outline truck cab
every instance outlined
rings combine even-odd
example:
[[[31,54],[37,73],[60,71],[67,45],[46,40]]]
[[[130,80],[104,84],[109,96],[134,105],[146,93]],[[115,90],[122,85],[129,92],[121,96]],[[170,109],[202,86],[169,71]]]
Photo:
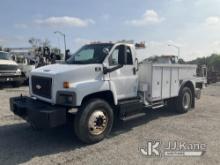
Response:
[[[32,126],[42,128],[55,127],[66,123],[69,115],[74,117],[74,127],[76,135],[84,142],[89,143],[98,142],[108,135],[112,127],[115,118],[119,118],[124,121],[145,115],[148,108],[158,108],[170,104],[178,113],[184,113],[195,106],[195,97],[200,94],[200,89],[196,89],[196,78],[194,77],[196,73],[196,66],[173,64],[154,64],[150,62],[138,62],[134,44],[128,43],[121,42],[117,43],[93,43],[85,45],[81,48],[63,64],[58,64],[50,65],[38,68],[32,71],[29,79],[30,93],[30,97],[25,96],[10,98],[11,111],[29,122]]]
[[[113,101],[116,106],[119,100],[130,98],[137,97],[138,77],[136,72],[137,66],[135,68],[136,59],[133,46],[128,44],[99,43],[100,44],[93,44],[85,45],[63,64],[48,65],[48,66],[38,68],[32,71],[30,81],[31,87],[30,94],[35,97],[44,101],[54,104],[64,104],[79,107],[77,106],[81,106],[83,100],[86,96],[100,92],[110,92],[114,97]],[[75,93],[74,102],[61,103],[58,96],[69,92]],[[37,89],[36,84],[41,85],[41,89]],[[42,79],[49,82],[44,84],[41,80]],[[45,89],[49,89],[52,91],[48,91],[47,95]]]

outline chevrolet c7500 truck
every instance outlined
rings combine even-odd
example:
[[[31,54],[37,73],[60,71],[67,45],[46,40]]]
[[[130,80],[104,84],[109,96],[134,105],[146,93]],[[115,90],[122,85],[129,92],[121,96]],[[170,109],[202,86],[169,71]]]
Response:
[[[157,109],[168,104],[174,110],[179,113],[185,113],[195,106],[195,97],[200,98],[200,91],[203,87],[203,83],[196,75],[196,65],[170,64],[165,64],[155,63],[145,60],[139,63],[136,56],[135,45],[122,42],[120,43],[92,43],[84,46],[80,49],[69,59],[62,64],[58,64],[50,65],[36,69],[31,72],[29,83],[30,89],[30,97],[25,96],[15,97],[10,99],[10,108],[13,113],[21,117],[37,128],[47,128],[56,127],[65,124],[71,115],[74,119],[73,124],[76,134],[81,141],[88,143],[95,143],[105,138],[111,131],[114,120],[118,118],[125,121],[145,115],[149,108]]]

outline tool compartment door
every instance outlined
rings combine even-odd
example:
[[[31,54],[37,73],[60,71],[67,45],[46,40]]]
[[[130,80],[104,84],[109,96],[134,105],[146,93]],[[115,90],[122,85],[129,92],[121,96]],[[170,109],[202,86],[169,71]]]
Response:
[[[163,67],[162,74],[163,75],[162,80],[162,97],[163,99],[171,97],[170,96],[170,89],[171,73],[171,68],[169,67]]]
[[[157,67],[153,66],[152,79],[152,101],[160,100],[161,99],[161,95],[162,91],[161,93],[162,77],[162,67]]]
[[[171,76],[171,97],[175,97],[178,96],[179,86],[179,68],[177,67],[173,68],[172,67]]]

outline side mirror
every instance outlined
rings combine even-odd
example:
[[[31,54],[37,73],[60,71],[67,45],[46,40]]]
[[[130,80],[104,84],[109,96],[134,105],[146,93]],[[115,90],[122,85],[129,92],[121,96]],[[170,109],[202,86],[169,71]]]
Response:
[[[104,48],[103,51],[104,54],[107,55],[108,55],[110,51],[109,50],[108,48]]]
[[[107,67],[103,67],[103,74],[107,74],[109,72]]]
[[[137,58],[135,58],[135,68],[137,72],[139,69],[139,63]]]

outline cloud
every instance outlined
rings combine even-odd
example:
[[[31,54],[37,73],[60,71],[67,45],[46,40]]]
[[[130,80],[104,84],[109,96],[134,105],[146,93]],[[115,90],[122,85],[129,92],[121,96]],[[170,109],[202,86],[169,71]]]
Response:
[[[209,46],[211,49],[212,50],[218,51],[219,53],[220,49],[220,41],[218,40],[216,41],[215,41],[209,44]]]
[[[201,24],[200,29],[204,31],[205,31],[205,33],[211,32],[213,33],[209,35],[214,35],[214,33],[219,33],[220,25],[220,16],[209,16],[211,17],[207,17],[203,23]]]
[[[220,25],[220,17],[216,16],[210,16],[212,17],[208,17],[205,22],[207,24],[205,25],[211,26],[215,26]]]
[[[138,19],[130,20],[126,21],[126,23],[134,26],[145,26],[149,25],[156,24],[160,23],[166,19],[164,18],[159,16],[157,12],[153,10],[146,10],[146,12],[144,13],[140,19]]]
[[[206,0],[194,0],[194,3],[196,6],[203,7],[207,8],[212,7],[212,8],[216,6],[218,9],[219,1],[220,0],[208,0],[210,1]]]
[[[85,20],[75,17],[64,16],[62,17],[49,17],[45,19],[38,19],[34,21],[34,23],[41,26],[58,27],[86,27],[90,24],[95,24],[95,21],[91,19],[85,19]]]
[[[219,47],[220,45],[220,41],[215,41],[210,45],[214,47]]]

